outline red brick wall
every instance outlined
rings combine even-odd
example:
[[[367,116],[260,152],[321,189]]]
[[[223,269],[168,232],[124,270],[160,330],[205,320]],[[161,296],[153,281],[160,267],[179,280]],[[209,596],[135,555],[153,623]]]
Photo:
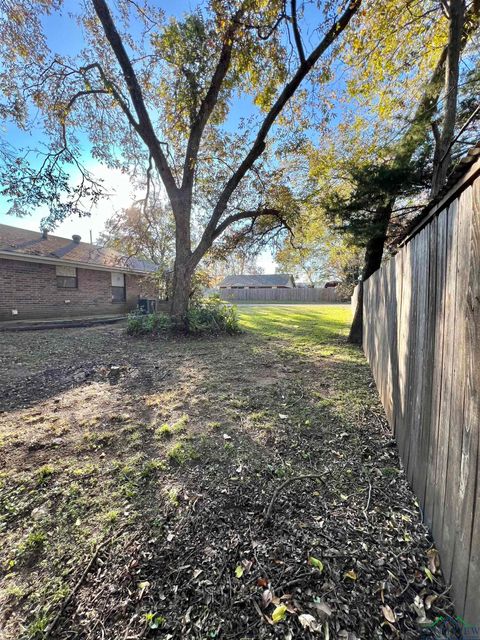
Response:
[[[0,259],[0,320],[13,320],[60,317],[68,317],[109,314],[115,315],[124,313],[136,307],[138,296],[143,293],[142,276],[126,275],[126,303],[111,303],[111,272],[77,268],[78,289],[57,288],[56,270],[54,265],[4,259]],[[12,315],[12,309],[18,309],[18,315]]]

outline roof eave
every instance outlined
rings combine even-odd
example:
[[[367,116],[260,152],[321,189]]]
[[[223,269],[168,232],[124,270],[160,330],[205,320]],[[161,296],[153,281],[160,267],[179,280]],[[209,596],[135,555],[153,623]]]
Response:
[[[129,274],[142,275],[147,275],[153,273],[152,271],[141,270],[137,270],[125,267],[110,265],[101,265],[71,260],[64,260],[60,259],[21,253],[19,252],[4,250],[0,250],[0,257],[2,258],[20,261],[56,265],[65,265],[92,270],[107,271],[115,271]]]

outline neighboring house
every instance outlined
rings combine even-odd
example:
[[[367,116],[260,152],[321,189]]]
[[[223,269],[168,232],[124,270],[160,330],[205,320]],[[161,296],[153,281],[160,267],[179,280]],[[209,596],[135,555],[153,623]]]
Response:
[[[71,239],[50,235],[46,232],[36,232],[0,224],[0,320],[11,320],[95,315],[122,314],[135,308],[139,297],[154,293],[152,279],[145,277],[157,270],[156,266],[143,260],[123,256],[114,250],[82,242],[80,236],[74,234]]]
[[[236,275],[226,276],[219,285],[219,289],[260,289],[295,288],[295,282],[293,276],[289,274],[263,274],[259,275]]]

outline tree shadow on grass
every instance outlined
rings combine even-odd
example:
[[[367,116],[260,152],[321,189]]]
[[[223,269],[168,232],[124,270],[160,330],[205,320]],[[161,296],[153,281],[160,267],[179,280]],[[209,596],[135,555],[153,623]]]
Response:
[[[112,398],[92,398],[88,401],[110,417],[117,412],[117,422],[102,421],[94,428],[97,433],[114,432],[113,440],[92,450],[92,483],[84,486],[82,478],[66,468],[42,488],[44,501],[57,494],[54,520],[58,539],[65,519],[62,556],[74,556],[73,542],[85,550],[86,539],[73,536],[76,521],[64,514],[74,506],[87,535],[102,538],[126,527],[120,539],[101,554],[101,564],[91,571],[62,617],[56,637],[94,638],[102,628],[106,639],[145,633],[152,613],[162,634],[176,638],[217,637],[274,638],[277,632],[303,634],[297,615],[289,612],[279,626],[270,626],[260,616],[263,589],[270,584],[276,597],[284,596],[292,611],[308,613],[329,626],[330,637],[335,638],[342,629],[366,638],[382,631],[383,618],[377,588],[380,583],[392,607],[401,614],[398,624],[402,638],[418,638],[410,603],[418,590],[434,587],[416,576],[430,544],[389,438],[367,366],[360,353],[342,344],[342,337],[333,331],[320,346],[307,332],[308,347],[297,341],[300,333],[287,321],[271,337],[266,330],[237,337],[163,344],[141,339],[125,357],[128,366],[111,388]],[[265,522],[264,514],[276,492],[288,478],[313,474],[322,476],[291,481],[279,491],[272,506],[272,521]],[[102,530],[98,513],[108,507],[118,515]],[[82,501],[69,494],[72,476],[83,492]],[[71,587],[86,563],[79,560],[76,570],[64,580]],[[32,607],[27,597],[18,611],[30,619]],[[158,437],[157,428],[168,423],[171,435]],[[309,556],[321,560],[323,571],[308,564]],[[21,528],[29,521],[20,516],[11,523]],[[189,418],[180,430],[173,429],[185,414]],[[45,591],[42,602],[52,602],[53,594]],[[92,385],[83,385],[73,390],[80,395]],[[49,562],[49,572],[57,573],[56,562]],[[51,506],[45,514],[45,524],[52,519]],[[263,612],[270,617],[275,605],[269,605]],[[118,412],[123,400],[125,416]]]

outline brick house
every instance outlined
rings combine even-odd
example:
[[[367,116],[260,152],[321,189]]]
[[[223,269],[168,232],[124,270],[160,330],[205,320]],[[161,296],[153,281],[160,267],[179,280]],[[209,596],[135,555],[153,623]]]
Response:
[[[155,265],[136,258],[125,257],[113,250],[82,242],[80,236],[74,235],[71,240],[51,235],[46,232],[36,232],[0,224],[0,321],[13,320],[123,314],[135,308],[139,297],[156,297],[152,274],[156,269]]]

